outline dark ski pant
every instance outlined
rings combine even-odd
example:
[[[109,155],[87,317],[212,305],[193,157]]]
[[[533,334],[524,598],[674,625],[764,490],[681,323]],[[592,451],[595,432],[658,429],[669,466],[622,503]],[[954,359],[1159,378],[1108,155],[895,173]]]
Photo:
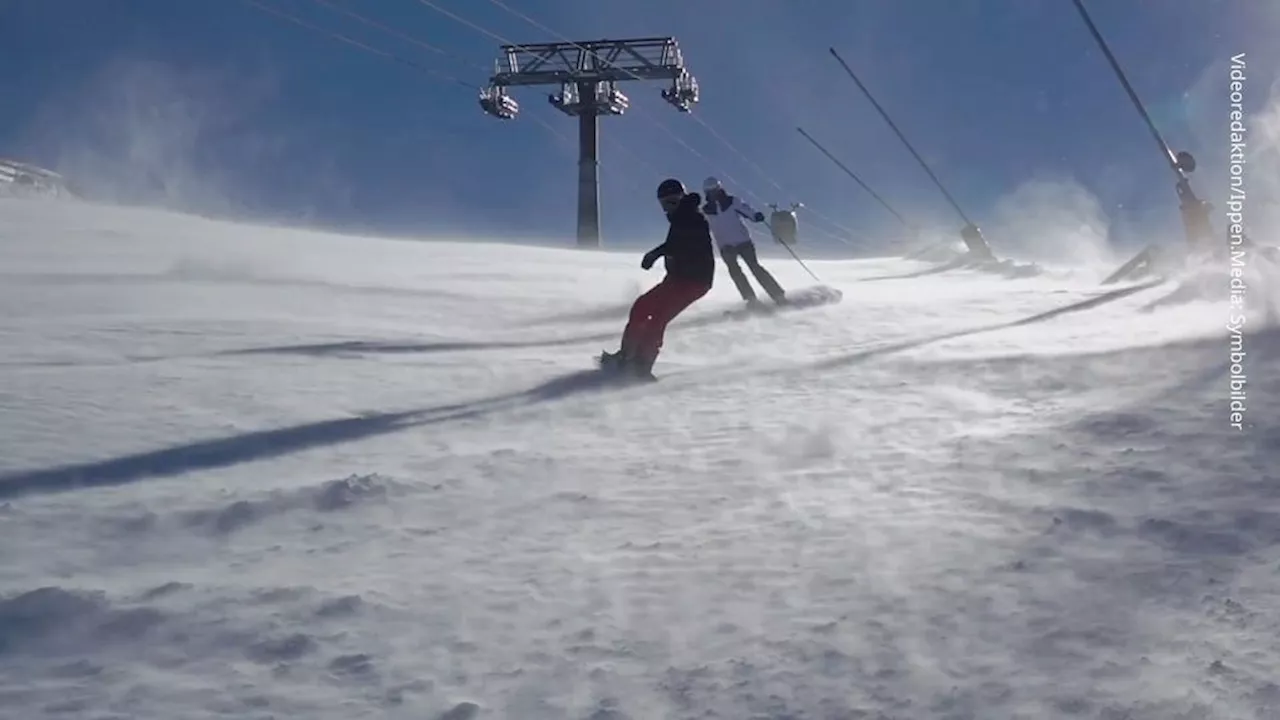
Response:
[[[776,302],[781,302],[784,298],[784,291],[771,274],[759,264],[754,242],[749,242],[721,247],[721,256],[737,289],[744,300],[750,302],[756,300],[756,295],[750,283],[739,264],[738,259],[742,259],[765,291]]]
[[[666,326],[674,318],[711,289],[711,285],[687,279],[668,276],[657,285],[642,295],[634,303],[622,338],[622,352],[624,357],[631,357],[644,366],[651,367],[658,355],[663,344]]]

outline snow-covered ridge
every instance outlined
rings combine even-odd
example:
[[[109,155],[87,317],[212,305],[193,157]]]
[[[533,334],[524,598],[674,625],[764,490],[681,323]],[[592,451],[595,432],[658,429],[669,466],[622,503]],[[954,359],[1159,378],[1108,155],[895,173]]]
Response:
[[[11,159],[0,157],[0,196],[27,197],[37,196],[46,197],[71,197],[72,195],[63,177],[54,171],[31,164]]]

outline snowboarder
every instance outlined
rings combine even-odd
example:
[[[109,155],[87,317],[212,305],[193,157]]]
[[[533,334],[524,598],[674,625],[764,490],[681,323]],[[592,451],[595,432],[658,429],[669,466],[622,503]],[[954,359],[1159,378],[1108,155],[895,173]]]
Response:
[[[715,265],[713,242],[707,221],[699,209],[701,198],[698,193],[689,193],[678,179],[666,179],[658,186],[657,197],[670,222],[665,241],[648,252],[642,259],[641,267],[648,271],[660,257],[665,258],[666,275],[662,281],[635,300],[617,353],[603,353],[600,359],[602,366],[625,369],[644,379],[653,379],[652,367],[662,347],[667,324],[694,302],[708,293],[713,284]]]
[[[729,194],[717,178],[709,176],[704,182],[704,192],[707,201],[703,207],[703,212],[706,217],[723,260],[735,285],[743,300],[753,307],[760,304],[749,281],[745,276],[737,260],[742,259],[768,295],[778,304],[786,304],[785,292],[771,274],[760,265],[754,243],[742,219],[747,219],[757,223],[765,222],[765,215],[738,198]]]

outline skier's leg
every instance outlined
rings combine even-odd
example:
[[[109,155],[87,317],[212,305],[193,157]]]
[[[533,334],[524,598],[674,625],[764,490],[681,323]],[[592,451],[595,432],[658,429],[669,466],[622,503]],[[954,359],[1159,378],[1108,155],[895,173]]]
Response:
[[[756,294],[744,274],[738,260],[741,245],[737,246],[731,246],[721,247],[721,256],[728,269],[730,276],[743,300],[750,303],[756,300]]]
[[[624,329],[619,355],[623,361],[632,356],[643,341],[644,329],[649,323],[655,309],[663,304],[663,294],[668,290],[664,286],[668,283],[669,279],[665,279],[636,299],[631,308],[628,321]]]
[[[785,298],[785,293],[774,277],[760,265],[754,243],[749,242],[741,246],[739,252],[754,276],[772,299],[776,302],[783,302]]]
[[[655,307],[651,320],[643,327],[641,344],[637,352],[635,366],[638,372],[648,373],[659,354],[664,341],[666,325],[696,301],[709,292],[712,286],[692,281],[679,279],[675,280],[668,279],[663,282],[668,286],[661,296],[661,303]]]

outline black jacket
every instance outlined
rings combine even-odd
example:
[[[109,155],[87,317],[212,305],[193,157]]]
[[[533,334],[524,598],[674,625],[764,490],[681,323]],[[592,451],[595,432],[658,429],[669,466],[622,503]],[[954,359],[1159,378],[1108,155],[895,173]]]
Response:
[[[712,286],[716,268],[715,264],[714,245],[707,221],[699,209],[702,199],[698,193],[688,193],[674,211],[668,213],[669,227],[665,242],[652,250],[646,256],[646,267],[659,257],[664,257],[668,277],[690,280]]]

